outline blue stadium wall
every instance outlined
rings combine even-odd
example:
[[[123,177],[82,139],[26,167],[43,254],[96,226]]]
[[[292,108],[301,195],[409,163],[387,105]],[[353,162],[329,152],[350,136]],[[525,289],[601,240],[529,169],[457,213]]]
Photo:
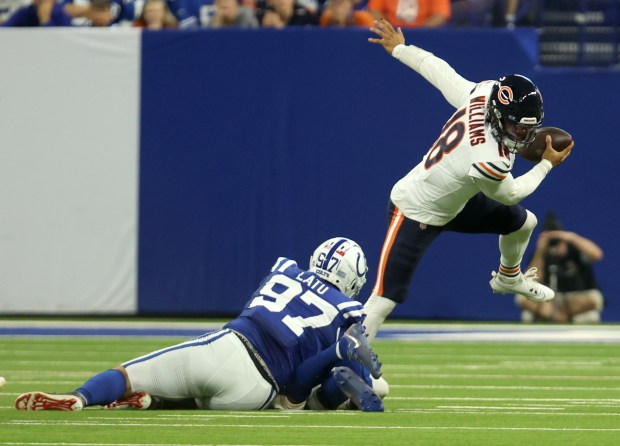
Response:
[[[356,240],[365,248],[371,268],[364,301],[371,289],[385,231],[387,202],[391,186],[420,160],[452,111],[441,95],[416,74],[367,41],[369,31],[312,29],[143,33],[136,29],[0,29],[0,122],[3,128],[0,149],[0,272],[0,314],[134,314],[223,316],[236,314],[278,256],[289,256],[305,266],[313,247],[329,237],[344,235]],[[530,76],[540,85],[546,104],[546,125],[563,127],[573,133],[578,145],[568,162],[554,171],[525,205],[542,218],[548,209],[555,209],[567,228],[595,239],[605,250],[606,258],[595,268],[608,301],[603,320],[620,322],[615,273],[618,256],[617,193],[619,71],[542,69],[536,66],[537,36],[534,30],[414,30],[406,38],[446,59],[467,78],[478,81],[517,71]],[[498,262],[497,237],[488,235],[465,236],[447,233],[437,240],[419,266],[407,302],[396,309],[395,317],[428,319],[515,320],[520,316],[510,297],[492,295],[487,283]],[[521,174],[530,165],[520,160],[515,169]]]
[[[388,56],[383,49],[367,42],[370,33],[364,30],[300,30],[142,33],[140,129],[137,309],[142,314],[234,315],[279,255],[291,258],[305,266],[312,249],[324,239],[342,235],[358,240],[370,260],[369,282],[361,297],[364,301],[370,292],[386,227],[386,208],[391,186],[421,159],[452,111],[441,95],[410,69]],[[522,203],[542,220],[547,210],[555,210],[567,229],[589,236],[602,246],[607,257],[595,268],[608,302],[602,319],[620,322],[620,292],[614,279],[620,253],[618,238],[618,189],[620,72],[613,70],[544,69],[536,66],[536,33],[532,30],[416,30],[405,33],[408,40],[449,61],[457,71],[470,80],[492,79],[511,72],[526,74],[540,86],[545,102],[545,125],[561,127],[571,132],[577,145],[569,161],[552,172],[536,193]],[[496,236],[444,234],[430,247],[414,278],[407,301],[396,309],[392,317],[427,319],[492,320],[518,320],[519,314],[510,296],[493,295],[487,283],[499,257]],[[530,166],[523,160],[517,162],[516,173],[522,173]]]

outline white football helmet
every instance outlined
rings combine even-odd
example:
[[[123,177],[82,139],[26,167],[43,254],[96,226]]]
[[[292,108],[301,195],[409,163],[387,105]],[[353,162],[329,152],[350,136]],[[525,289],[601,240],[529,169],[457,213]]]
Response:
[[[352,299],[356,297],[366,282],[366,274],[368,270],[366,259],[362,250],[357,243],[349,239],[342,237],[337,237],[328,240],[323,243],[315,250],[310,259],[309,271],[316,274],[321,278],[335,286],[344,294]]]

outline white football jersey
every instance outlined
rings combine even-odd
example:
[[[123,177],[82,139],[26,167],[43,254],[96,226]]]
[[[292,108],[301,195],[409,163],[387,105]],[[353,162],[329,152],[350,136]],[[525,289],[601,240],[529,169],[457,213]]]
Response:
[[[443,128],[439,137],[419,164],[404,177],[396,183],[391,192],[391,199],[406,217],[422,223],[438,226],[444,225],[454,218],[464,207],[469,199],[481,190],[474,183],[473,178],[480,178],[495,182],[501,181],[509,175],[514,163],[515,155],[502,148],[491,134],[491,128],[485,121],[487,105],[494,81],[484,81],[478,84],[462,84],[465,86],[476,85],[469,93],[465,92],[460,96],[457,110]]]

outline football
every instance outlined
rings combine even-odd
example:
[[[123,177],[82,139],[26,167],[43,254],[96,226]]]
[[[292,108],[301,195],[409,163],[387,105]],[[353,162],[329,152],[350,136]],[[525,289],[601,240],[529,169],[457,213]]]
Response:
[[[542,155],[546,147],[546,143],[545,139],[546,135],[550,135],[552,138],[552,146],[557,151],[562,151],[573,141],[571,135],[567,132],[559,128],[553,127],[543,127],[538,129],[534,140],[527,148],[519,152],[520,156],[529,161],[537,163],[542,159]]]

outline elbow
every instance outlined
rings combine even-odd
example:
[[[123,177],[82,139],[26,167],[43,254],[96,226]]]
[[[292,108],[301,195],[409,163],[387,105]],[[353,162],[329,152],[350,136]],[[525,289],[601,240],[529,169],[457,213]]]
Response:
[[[599,249],[592,253],[590,257],[590,261],[594,263],[594,262],[598,262],[602,260],[604,258],[604,254],[602,250]]]

